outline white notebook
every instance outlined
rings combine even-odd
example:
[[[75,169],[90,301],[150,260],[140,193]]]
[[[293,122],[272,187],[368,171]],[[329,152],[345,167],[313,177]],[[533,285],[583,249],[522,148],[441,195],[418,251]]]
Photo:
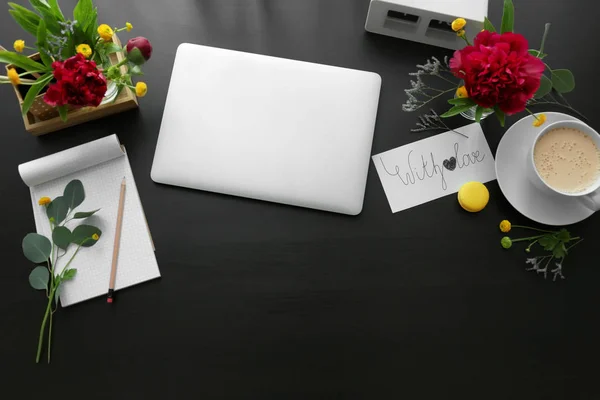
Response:
[[[72,280],[63,282],[59,300],[64,307],[99,296],[107,294],[109,282],[121,181],[126,178],[126,190],[123,221],[115,289],[117,290],[160,277],[151,237],[125,149],[120,144],[116,134],[20,165],[19,172],[24,182],[30,189],[34,216],[37,233],[51,239],[51,231],[45,208],[38,205],[39,198],[45,196],[52,198],[61,196],[66,185],[73,179],[79,179],[83,184],[85,192],[85,200],[76,211],[92,211],[100,208],[99,212],[87,219],[69,221],[66,226],[72,230],[76,225],[85,224],[97,226],[102,232],[101,238],[94,246],[81,249],[70,266],[77,269],[76,277]],[[55,273],[60,273],[76,247],[71,245],[67,253],[59,262]]]

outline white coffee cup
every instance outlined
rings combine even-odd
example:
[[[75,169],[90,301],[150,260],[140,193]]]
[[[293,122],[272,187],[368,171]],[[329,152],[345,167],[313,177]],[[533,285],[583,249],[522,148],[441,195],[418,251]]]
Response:
[[[530,180],[535,186],[546,193],[561,196],[567,196],[573,198],[578,198],[585,206],[594,211],[600,210],[600,176],[588,187],[582,191],[574,193],[560,191],[552,187],[545,182],[540,175],[535,165],[534,158],[534,153],[535,147],[539,140],[546,134],[554,129],[565,128],[576,129],[586,134],[595,142],[596,146],[600,149],[600,134],[587,125],[582,122],[570,120],[571,121],[559,121],[548,125],[540,130],[534,141],[527,160],[527,173]]]

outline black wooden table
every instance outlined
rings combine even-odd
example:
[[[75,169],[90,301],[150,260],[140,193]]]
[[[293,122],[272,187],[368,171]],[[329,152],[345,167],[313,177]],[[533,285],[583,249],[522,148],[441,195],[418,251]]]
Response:
[[[484,212],[474,215],[461,211],[453,195],[392,215],[374,167],[370,166],[363,214],[351,217],[158,185],[150,180],[150,170],[176,47],[187,42],[377,72],[384,78],[372,154],[429,136],[410,132],[417,116],[400,111],[411,71],[428,57],[451,54],[445,50],[364,32],[368,0],[115,0],[98,2],[100,21],[119,26],[131,20],[135,34],[149,37],[155,48],[153,58],[144,68],[149,89],[140,109],[37,138],[25,132],[12,88],[0,86],[1,212],[0,397],[29,399],[46,394],[68,398],[222,398],[279,399],[301,398],[430,399],[462,398],[495,399],[600,399],[596,382],[599,328],[596,322],[600,276],[595,252],[600,235],[597,215],[569,229],[587,239],[567,258],[564,281],[553,283],[525,270],[525,254],[521,249],[501,250],[499,220],[528,223],[503,197],[496,182],[488,184],[492,198]],[[29,192],[17,173],[18,164],[117,132],[126,147],[157,249],[162,279],[121,292],[118,303],[109,308],[102,298],[57,311],[54,325],[52,365],[34,364],[39,326],[45,305],[43,294],[30,289],[27,278],[32,265],[21,255],[21,237],[34,229]],[[595,83],[600,59],[595,31],[597,17],[585,0],[517,0],[516,28],[538,47],[545,21],[554,22],[546,48],[552,66],[572,68],[579,86],[569,98],[598,130],[600,120]],[[7,48],[19,37],[33,44],[33,38],[22,33],[6,11],[0,13],[0,42]],[[492,117],[482,124],[494,153],[504,131]],[[500,21],[501,0],[490,0],[490,19]],[[75,0],[60,0],[64,12],[72,10]]]

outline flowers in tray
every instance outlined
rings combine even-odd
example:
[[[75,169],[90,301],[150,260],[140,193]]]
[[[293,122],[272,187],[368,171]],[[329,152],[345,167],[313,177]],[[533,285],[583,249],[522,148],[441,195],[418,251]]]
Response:
[[[563,106],[577,113],[562,95],[575,89],[574,75],[568,69],[553,69],[543,60],[548,56],[544,52],[545,43],[549,32],[550,24],[546,24],[539,50],[530,48],[528,41],[523,35],[514,32],[514,6],[512,0],[504,0],[504,11],[499,31],[486,17],[484,23],[484,29],[475,36],[472,42],[467,36],[464,29],[467,23],[465,19],[459,18],[453,21],[452,28],[466,43],[465,47],[455,52],[450,60],[446,57],[443,63],[434,57],[423,65],[418,65],[418,71],[410,74],[415,77],[417,81],[411,81],[411,88],[405,91],[409,98],[403,106],[403,111],[415,111],[446,95],[451,108],[439,116],[434,111],[420,118],[415,131],[447,128],[440,119],[463,113],[472,113],[471,117],[478,122],[485,116],[494,113],[503,127],[505,123],[505,116],[527,111],[534,115],[534,126],[541,126],[545,120],[544,116],[533,114],[528,108],[537,104],[551,104]],[[444,87],[432,87],[424,78],[435,77]]]
[[[29,283],[34,289],[46,291],[47,304],[41,325],[36,356],[36,362],[40,361],[46,328],[48,325],[47,340],[47,359],[50,363],[53,316],[57,309],[62,286],[65,282],[76,278],[77,269],[72,267],[72,263],[79,251],[83,248],[94,246],[102,236],[102,231],[93,225],[81,224],[71,228],[67,227],[71,221],[85,219],[95,214],[98,210],[83,212],[74,210],[81,205],[85,199],[84,187],[81,181],[73,180],[67,184],[62,195],[52,199],[46,196],[39,198],[38,205],[45,208],[46,213],[51,231],[50,239],[37,233],[30,233],[25,236],[22,242],[23,253],[27,259],[38,265],[31,272],[29,276]]]
[[[518,228],[535,231],[537,235],[521,238],[512,238],[508,236],[502,237],[500,241],[501,246],[505,249],[509,249],[517,242],[529,242],[529,246],[525,248],[525,252],[530,253],[536,244],[550,254],[527,258],[526,263],[532,265],[526,270],[533,271],[547,278],[548,269],[554,260],[554,267],[550,271],[553,275],[553,280],[559,278],[564,279],[563,270],[563,263],[569,251],[583,240],[581,237],[572,237],[569,231],[564,228],[557,231],[552,231],[530,227],[517,225],[513,225],[507,220],[502,220],[499,225],[500,232],[507,234],[514,228]]]
[[[125,88],[131,88],[140,98],[147,93],[147,85],[143,82],[139,82],[134,86],[132,77],[142,75],[141,66],[152,57],[152,46],[148,39],[141,37],[131,38],[123,48],[117,44],[115,33],[125,31],[129,32],[134,28],[128,21],[123,28],[115,28],[105,24],[97,24],[97,11],[91,0],[79,0],[73,11],[72,19],[64,15],[56,0],[31,0],[33,11],[11,2],[9,12],[22,28],[36,37],[35,47],[31,47],[22,39],[14,40],[14,51],[0,51],[0,62],[11,65],[6,76],[0,75],[0,82],[25,87],[22,108],[23,116],[27,113],[38,95],[43,94],[44,103],[56,108],[62,119],[67,120],[67,110],[82,107],[98,107],[104,100],[111,82],[116,92],[113,99]],[[112,63],[111,56],[115,53],[123,53],[123,58],[120,62]],[[27,49],[39,53],[28,56],[23,54]]]

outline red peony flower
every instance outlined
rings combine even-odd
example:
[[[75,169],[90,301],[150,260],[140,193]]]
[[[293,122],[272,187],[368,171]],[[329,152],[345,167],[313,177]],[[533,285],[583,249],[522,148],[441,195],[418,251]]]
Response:
[[[526,102],[533,97],[539,87],[545,64],[538,58],[528,54],[528,42],[522,35],[508,32],[500,34],[482,30],[474,39],[474,45],[456,51],[450,62],[450,68],[456,77],[464,80],[468,94],[480,107],[493,108],[496,104],[504,112],[509,115],[525,110]]]
[[[106,78],[98,70],[95,62],[88,60],[81,54],[77,54],[63,62],[57,61],[52,63],[53,73],[56,82],[50,85],[44,97],[44,101],[51,106],[61,106],[69,104],[75,106],[92,106],[97,107],[103,99],[107,89]]]

